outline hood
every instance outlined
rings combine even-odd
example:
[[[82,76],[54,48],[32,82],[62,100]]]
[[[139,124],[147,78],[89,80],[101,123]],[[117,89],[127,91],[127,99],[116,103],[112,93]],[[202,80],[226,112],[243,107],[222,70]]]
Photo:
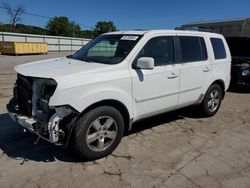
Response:
[[[106,64],[94,63],[90,62],[86,62],[78,60],[70,59],[69,59],[65,57],[61,58],[58,58],[39,61],[23,64],[15,67],[15,71],[25,76],[44,78],[51,78],[56,80],[61,77],[79,73],[89,74],[94,72],[105,71],[106,69],[110,69],[111,66]]]

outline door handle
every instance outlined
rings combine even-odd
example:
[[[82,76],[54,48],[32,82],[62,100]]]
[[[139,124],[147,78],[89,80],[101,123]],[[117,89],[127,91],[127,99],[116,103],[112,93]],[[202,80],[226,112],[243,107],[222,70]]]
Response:
[[[176,73],[172,72],[171,74],[166,77],[169,79],[173,79],[178,77],[178,75]]]
[[[203,72],[207,72],[211,71],[211,68],[209,67],[205,67],[203,70]]]

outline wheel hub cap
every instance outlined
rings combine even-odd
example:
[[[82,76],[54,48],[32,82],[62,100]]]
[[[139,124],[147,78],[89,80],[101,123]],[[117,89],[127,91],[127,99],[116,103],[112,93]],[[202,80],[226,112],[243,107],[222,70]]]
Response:
[[[214,112],[218,108],[220,100],[219,92],[217,90],[213,90],[210,94],[208,102],[208,107],[209,111]]]
[[[118,128],[117,129],[117,124],[113,118],[108,116],[102,116],[95,120],[90,126],[87,131],[86,140],[87,145],[91,150],[100,152],[105,150],[112,145],[116,137]]]

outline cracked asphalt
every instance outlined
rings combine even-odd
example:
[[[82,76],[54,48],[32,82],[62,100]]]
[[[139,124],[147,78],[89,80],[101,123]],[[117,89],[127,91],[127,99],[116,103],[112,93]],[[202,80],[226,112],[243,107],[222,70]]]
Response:
[[[21,127],[12,121],[6,112],[5,106],[11,94],[16,75],[13,69],[15,65],[40,59],[63,56],[68,53],[51,53],[47,55],[27,56],[8,56],[0,55],[0,187],[72,187],[102,187],[175,187],[201,187],[250,188],[250,182],[250,91],[239,89],[234,90],[227,93],[218,114],[211,118],[198,118],[193,107],[161,115],[136,123],[131,131],[123,138],[121,143],[115,151],[108,157],[95,161],[85,162],[77,161],[69,150],[62,149],[42,141],[35,145],[36,136],[23,132]]]

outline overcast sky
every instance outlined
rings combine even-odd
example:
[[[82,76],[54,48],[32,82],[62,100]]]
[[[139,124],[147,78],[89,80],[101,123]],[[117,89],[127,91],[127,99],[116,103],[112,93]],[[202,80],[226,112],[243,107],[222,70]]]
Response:
[[[123,1],[115,0],[91,0],[87,1],[81,0],[20,0],[7,0],[9,1],[0,0],[0,2],[7,2],[14,6],[22,4],[26,7],[26,11],[29,12],[50,17],[59,16],[66,16],[71,20],[81,24],[82,29],[88,29],[83,25],[93,27],[97,21],[107,20],[113,21],[119,30],[138,29],[161,29],[174,28],[183,24],[195,21],[205,21],[237,18],[250,17],[250,0],[157,0],[145,1],[127,0]],[[46,19],[28,15],[24,15],[21,23],[44,27],[49,19]],[[0,9],[0,22],[5,23],[9,21],[5,10]]]

